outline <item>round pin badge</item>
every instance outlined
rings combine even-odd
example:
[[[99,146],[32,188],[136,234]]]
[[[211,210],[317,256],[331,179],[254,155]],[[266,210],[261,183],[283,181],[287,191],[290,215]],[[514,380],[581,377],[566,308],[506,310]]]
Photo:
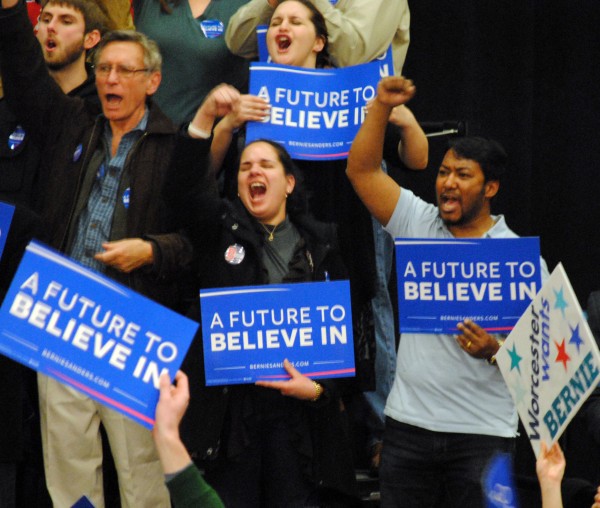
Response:
[[[130,188],[127,188],[124,192],[122,197],[122,201],[125,208],[128,209],[130,202]]]
[[[10,150],[16,150],[20,146],[23,141],[25,137],[25,132],[21,125],[17,125],[14,132],[9,135],[8,141],[8,145]]]
[[[236,243],[237,244],[230,245],[226,250],[224,256],[225,260],[229,263],[233,265],[237,265],[241,263],[245,256],[245,249],[243,246]]]
[[[217,38],[222,36],[224,32],[224,24],[220,20],[214,19],[204,20],[200,22],[200,26],[206,38],[212,39],[213,38]]]
[[[82,144],[79,144],[76,148],[73,154],[73,162],[77,162],[81,156],[83,149]]]

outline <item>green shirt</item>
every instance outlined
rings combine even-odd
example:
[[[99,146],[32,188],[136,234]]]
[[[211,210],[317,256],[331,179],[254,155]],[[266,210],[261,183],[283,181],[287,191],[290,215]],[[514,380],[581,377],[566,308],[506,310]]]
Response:
[[[173,506],[179,508],[196,508],[200,507],[205,508],[224,508],[224,505],[216,492],[205,481],[197,467],[192,463],[186,468],[167,481],[166,485],[170,493]]]
[[[233,55],[226,46],[224,35],[230,18],[247,0],[211,0],[204,13],[198,19],[194,18],[187,0],[182,0],[177,7],[171,4],[172,14],[162,13],[158,0],[134,0],[134,19],[137,30],[145,34],[159,45],[163,59],[162,80],[154,99],[161,109],[177,124],[190,121],[205,97],[213,88],[222,83],[229,83],[243,92],[247,91],[248,63],[245,59]],[[211,30],[208,21],[220,21],[223,25],[222,32]],[[207,38],[205,31],[213,36]]]

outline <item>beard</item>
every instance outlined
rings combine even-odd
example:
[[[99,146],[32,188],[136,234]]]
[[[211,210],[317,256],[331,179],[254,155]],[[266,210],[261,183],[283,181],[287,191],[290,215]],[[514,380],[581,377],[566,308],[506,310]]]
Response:
[[[64,55],[60,59],[52,61],[48,61],[46,58],[46,64],[47,68],[51,71],[58,71],[63,69],[67,67],[78,60],[85,50],[82,43],[75,47],[71,47],[66,49]]]
[[[469,207],[463,210],[461,215],[456,219],[443,218],[439,208],[439,198],[438,201],[438,214],[446,226],[461,226],[469,223],[479,216],[485,204],[485,187],[482,187],[481,193],[477,197],[470,205]],[[461,206],[462,204],[462,198],[461,200]]]

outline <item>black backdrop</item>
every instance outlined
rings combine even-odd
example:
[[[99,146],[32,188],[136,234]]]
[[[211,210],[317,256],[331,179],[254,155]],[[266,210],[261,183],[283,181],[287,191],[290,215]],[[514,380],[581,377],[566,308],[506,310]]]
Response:
[[[558,262],[562,262],[584,308],[589,292],[600,287],[600,89],[597,69],[600,64],[600,2],[595,0],[547,1],[523,0],[409,0],[411,11],[411,42],[403,73],[417,85],[417,95],[409,105],[421,121],[467,121],[468,134],[492,137],[504,145],[511,159],[511,166],[494,208],[494,213],[504,213],[511,228],[521,235],[541,236],[542,251],[551,271]],[[424,198],[433,200],[433,180],[445,148],[443,138],[431,138],[430,168],[423,174],[401,174],[402,183],[411,186]]]

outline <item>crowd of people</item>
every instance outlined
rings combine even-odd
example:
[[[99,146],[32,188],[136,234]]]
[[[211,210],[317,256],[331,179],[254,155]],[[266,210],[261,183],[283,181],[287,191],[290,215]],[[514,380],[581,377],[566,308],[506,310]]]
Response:
[[[0,506],[71,506],[85,495],[96,508],[105,507],[103,435],[108,439],[117,475],[120,503],[122,507],[215,506],[247,507],[360,506],[354,468],[353,410],[365,420],[367,454],[373,473],[379,475],[382,507],[484,506],[481,474],[496,453],[514,453],[517,424],[516,409],[494,359],[503,342],[470,320],[458,323],[459,335],[402,333],[398,349],[389,287],[394,237],[437,238],[512,238],[517,236],[491,208],[507,166],[507,154],[497,142],[478,137],[454,139],[442,160],[435,184],[437,205],[426,203],[387,174],[388,163],[419,171],[428,167],[428,140],[408,105],[416,86],[401,73],[409,42],[410,14],[406,0],[132,0],[43,0],[34,31],[24,0],[0,0],[0,200],[14,204],[15,212],[0,267],[0,288],[5,295],[27,243],[35,237],[83,264],[196,321],[200,319],[198,289],[350,279],[356,378],[312,380],[286,360],[282,363],[290,379],[211,388],[205,384],[201,328],[173,382],[163,374],[153,433],[77,390],[0,357],[1,395],[7,414],[0,422]],[[382,78],[346,161],[295,161],[281,145],[267,138],[245,143],[245,123],[268,118],[271,105],[263,98],[248,93],[249,61],[257,56],[256,29],[267,24],[266,43],[271,62],[309,69],[347,66],[369,62],[391,48],[395,75]],[[544,507],[561,506],[560,486],[565,467],[561,448],[543,446],[537,467]],[[23,498],[23,465],[36,461],[36,435],[41,441],[44,486],[34,485],[35,473],[29,472],[28,497]],[[234,258],[222,255],[233,247]]]

